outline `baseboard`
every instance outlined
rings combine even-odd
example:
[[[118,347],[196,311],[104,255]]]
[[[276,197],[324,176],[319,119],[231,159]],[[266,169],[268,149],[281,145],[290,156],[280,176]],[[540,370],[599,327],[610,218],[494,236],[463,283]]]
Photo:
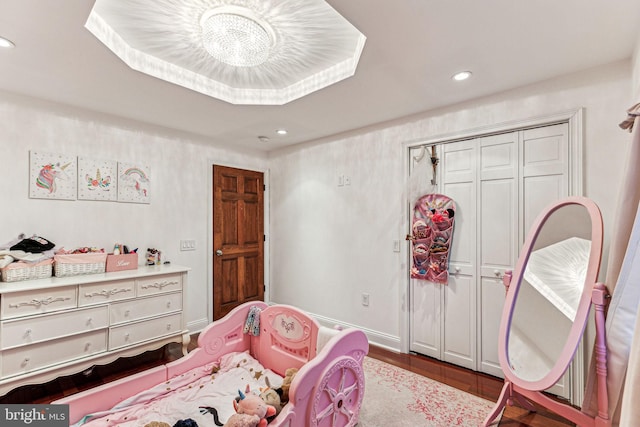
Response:
[[[337,326],[343,328],[354,328],[362,330],[368,338],[370,344],[395,352],[400,352],[400,339],[399,337],[347,323],[308,312],[309,315],[313,317],[323,326],[333,328]]]
[[[188,322],[187,324],[187,328],[189,332],[190,335],[201,332],[210,322],[207,318],[202,318],[204,319],[199,319],[195,321]]]

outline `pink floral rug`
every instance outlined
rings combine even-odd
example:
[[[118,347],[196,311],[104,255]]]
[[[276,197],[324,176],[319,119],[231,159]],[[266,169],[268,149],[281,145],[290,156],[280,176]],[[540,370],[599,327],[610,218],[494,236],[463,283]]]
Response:
[[[364,361],[365,383],[365,392],[358,427],[386,427],[407,426],[446,427],[453,426],[476,427],[480,425],[492,408],[494,403],[422,376],[366,356]]]

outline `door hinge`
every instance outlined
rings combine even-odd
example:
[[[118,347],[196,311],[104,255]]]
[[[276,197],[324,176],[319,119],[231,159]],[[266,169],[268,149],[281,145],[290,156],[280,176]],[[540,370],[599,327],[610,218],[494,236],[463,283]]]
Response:
[[[266,235],[263,235],[263,241],[266,242]]]
[[[266,185],[263,185],[263,191],[266,191]]]

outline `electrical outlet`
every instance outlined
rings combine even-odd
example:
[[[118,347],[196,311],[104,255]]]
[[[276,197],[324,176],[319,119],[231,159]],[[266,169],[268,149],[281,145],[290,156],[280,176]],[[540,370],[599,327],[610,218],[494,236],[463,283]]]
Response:
[[[369,299],[370,295],[367,293],[362,293],[361,300],[363,306],[369,306]]]
[[[348,176],[344,176],[344,185],[347,186],[351,185],[351,178]]]
[[[337,185],[340,186],[344,186],[344,175],[339,175],[337,179]]]
[[[189,240],[181,240],[180,243],[180,250],[183,251],[194,251],[196,248],[196,241],[192,239],[187,239]]]

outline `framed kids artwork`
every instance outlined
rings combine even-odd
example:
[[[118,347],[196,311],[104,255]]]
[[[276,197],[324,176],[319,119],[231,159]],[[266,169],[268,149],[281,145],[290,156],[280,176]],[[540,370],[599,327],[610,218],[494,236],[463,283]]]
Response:
[[[143,203],[150,204],[150,190],[151,186],[150,169],[148,165],[133,163],[128,163],[118,162],[118,177],[117,200],[120,202]]]
[[[99,160],[82,157],[78,157],[78,200],[117,201],[117,176],[118,170],[116,161],[106,160]]]
[[[29,198],[75,200],[77,196],[77,157],[58,153],[30,151],[29,184]]]

